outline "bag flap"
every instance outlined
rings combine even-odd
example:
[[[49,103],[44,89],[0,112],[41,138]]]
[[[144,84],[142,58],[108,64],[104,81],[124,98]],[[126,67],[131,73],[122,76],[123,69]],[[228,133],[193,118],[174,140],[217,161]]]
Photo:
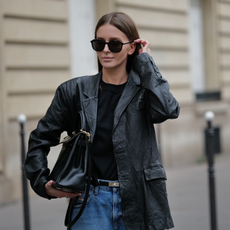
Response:
[[[69,136],[63,137],[65,138],[61,141],[60,142],[59,144],[61,144],[65,145],[73,141],[77,136],[76,134],[71,135],[73,136]]]
[[[158,166],[154,166],[150,168],[144,170],[145,178],[146,180],[161,179],[167,180],[167,178],[164,170],[161,166],[157,165]]]

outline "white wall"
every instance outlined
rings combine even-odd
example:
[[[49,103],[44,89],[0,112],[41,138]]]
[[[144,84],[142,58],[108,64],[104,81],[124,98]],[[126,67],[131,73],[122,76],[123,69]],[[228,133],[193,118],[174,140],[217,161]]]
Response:
[[[97,63],[96,54],[93,50],[90,42],[94,37],[94,31],[96,23],[96,19],[95,4],[94,0],[69,0],[69,15],[70,37],[71,61],[71,69],[72,77],[76,77],[84,75],[88,75],[92,74],[97,73]]]

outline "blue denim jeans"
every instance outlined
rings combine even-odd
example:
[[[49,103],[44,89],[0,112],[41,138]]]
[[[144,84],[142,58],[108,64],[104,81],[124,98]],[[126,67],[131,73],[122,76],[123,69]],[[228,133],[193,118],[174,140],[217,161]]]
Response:
[[[71,228],[71,230],[126,230],[123,222],[122,215],[121,205],[120,188],[116,188],[107,186],[95,186],[91,185],[89,195],[86,206],[81,217],[79,219]],[[76,202],[72,214],[72,220],[76,216],[82,204],[84,197],[83,193]],[[105,179],[101,181],[106,181]]]

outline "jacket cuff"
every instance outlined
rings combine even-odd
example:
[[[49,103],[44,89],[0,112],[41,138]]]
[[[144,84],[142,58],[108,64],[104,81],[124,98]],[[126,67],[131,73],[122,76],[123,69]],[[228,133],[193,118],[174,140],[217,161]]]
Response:
[[[135,70],[139,75],[140,77],[147,72],[152,71],[154,71],[157,76],[157,77],[161,78],[162,77],[158,68],[155,63],[153,59],[148,53],[144,52],[144,53],[137,55],[135,59],[133,65]]]
[[[135,60],[134,58],[134,63],[135,65],[134,66],[138,68],[138,66],[139,68],[141,64],[142,66],[145,62],[146,63],[152,59],[151,55],[150,57],[148,53],[144,52],[145,53],[142,53],[136,56]],[[138,65],[139,63],[139,66]]]

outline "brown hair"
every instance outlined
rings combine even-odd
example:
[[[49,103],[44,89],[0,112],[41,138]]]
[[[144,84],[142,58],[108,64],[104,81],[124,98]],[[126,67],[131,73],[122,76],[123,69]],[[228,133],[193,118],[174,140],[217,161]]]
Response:
[[[111,12],[113,13],[106,14],[100,18],[96,26],[95,31],[95,37],[96,39],[98,29],[103,25],[106,24],[110,24],[114,26],[124,33],[130,41],[131,41],[135,40],[139,38],[139,34],[135,24],[131,17],[126,14],[122,12]],[[139,49],[141,48],[140,44],[136,44],[136,49],[133,54],[128,56],[128,58],[126,68],[127,72],[129,73],[131,69],[134,58],[139,54]],[[98,59],[98,70],[100,71],[102,70],[102,66]]]

